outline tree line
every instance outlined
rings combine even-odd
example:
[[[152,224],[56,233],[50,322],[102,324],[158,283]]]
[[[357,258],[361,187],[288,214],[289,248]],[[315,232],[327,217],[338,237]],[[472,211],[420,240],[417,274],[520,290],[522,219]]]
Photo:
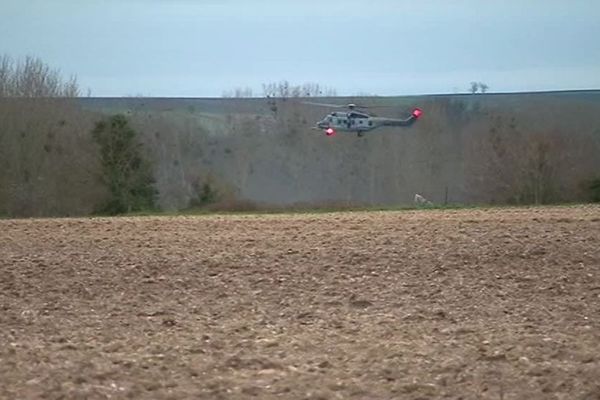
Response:
[[[84,150],[80,148],[68,148],[76,145],[70,141],[81,133],[70,134],[69,129],[79,130],[77,126],[69,127],[70,115],[84,116],[73,104],[72,99],[80,96],[81,92],[76,75],[63,80],[60,70],[51,68],[39,58],[29,56],[17,61],[6,55],[0,55],[0,101],[0,158],[4,167],[0,172],[0,193],[6,198],[14,198],[13,202],[20,203],[14,206],[20,214],[35,214],[34,208],[53,200],[40,198],[57,192],[54,188],[49,188],[45,178],[48,169],[59,169],[57,173],[67,175],[73,172],[60,169],[88,169],[91,162],[78,154]],[[153,185],[152,166],[142,146],[139,133],[131,127],[126,117],[122,115],[101,117],[94,125],[91,135],[100,169],[94,177],[105,188],[108,195],[94,207],[94,212],[104,214],[115,214],[152,209],[156,206],[156,190]]]
[[[333,97],[337,96],[337,89],[312,82],[308,82],[300,84],[293,84],[286,80],[277,82],[263,83],[261,96],[267,98],[285,98],[312,97]],[[253,89],[249,87],[239,87],[232,90],[224,91],[222,97],[229,98],[247,98],[256,97]]]
[[[115,214],[155,209],[158,195],[153,175],[159,167],[142,144],[142,137],[150,127],[137,124],[137,129],[125,115],[106,115],[84,111],[72,99],[82,94],[76,76],[63,79],[59,70],[51,68],[38,58],[28,57],[17,62],[7,56],[0,56],[0,214],[21,215],[34,215],[36,209],[50,202],[67,202],[65,207],[44,209],[45,215],[64,215],[71,204],[94,200],[93,213]],[[471,175],[477,179],[477,188],[486,202],[548,203],[575,198],[561,189],[575,186],[561,180],[580,181],[582,168],[571,170],[572,158],[590,164],[586,171],[592,170],[595,164],[586,151],[597,147],[594,137],[568,137],[559,131],[551,135],[546,132],[529,133],[530,124],[520,125],[508,114],[486,121],[463,105],[461,110],[452,110],[425,120],[421,128],[426,134],[434,130],[426,121],[446,121],[446,113],[465,127],[467,122],[489,130],[467,140],[477,146],[470,159]],[[303,131],[303,109],[291,109],[277,117],[277,132],[287,133],[276,137],[281,139],[282,153],[310,141]],[[335,95],[335,91],[317,84],[296,85],[283,81],[263,85],[263,96],[277,98]],[[585,189],[589,195],[576,198],[600,201],[600,178],[596,175],[586,176]],[[213,201],[215,196],[211,187],[200,184],[198,201],[202,206]],[[260,139],[258,135],[244,136],[246,151]],[[440,125],[438,139],[445,137],[446,125]],[[240,133],[249,129],[245,125],[236,130],[229,124],[227,128]],[[218,139],[242,141],[241,135]],[[245,97],[252,92],[242,90],[236,96]],[[257,120],[248,121],[259,131]],[[588,145],[577,144],[584,139],[589,140]],[[567,158],[565,149],[570,149],[572,155]],[[25,204],[20,208],[5,204]]]

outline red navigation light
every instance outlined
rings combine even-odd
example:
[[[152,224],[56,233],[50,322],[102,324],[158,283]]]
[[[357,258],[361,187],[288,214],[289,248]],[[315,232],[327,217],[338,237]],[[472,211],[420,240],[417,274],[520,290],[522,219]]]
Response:
[[[333,128],[329,128],[325,130],[326,135],[329,136],[333,136],[337,133],[336,132]]]
[[[418,119],[423,113],[421,109],[417,108],[413,110],[412,115],[413,117]]]

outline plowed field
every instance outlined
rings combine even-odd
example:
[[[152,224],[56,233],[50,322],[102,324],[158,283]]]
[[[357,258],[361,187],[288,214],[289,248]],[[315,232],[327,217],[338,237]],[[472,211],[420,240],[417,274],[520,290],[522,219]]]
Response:
[[[585,206],[552,208],[227,216],[0,220],[0,399],[77,398],[234,399],[238,398],[327,399],[600,399],[600,207]]]

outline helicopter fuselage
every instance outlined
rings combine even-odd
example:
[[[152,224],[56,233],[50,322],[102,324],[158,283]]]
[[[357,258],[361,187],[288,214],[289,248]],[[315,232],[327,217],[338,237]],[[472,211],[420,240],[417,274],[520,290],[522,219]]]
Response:
[[[338,111],[329,114],[322,120],[317,123],[317,128],[325,130],[331,130],[335,131],[364,133],[383,126],[408,126],[415,122],[418,117],[414,113],[406,119],[401,119],[376,117],[363,113],[355,111],[342,112]]]

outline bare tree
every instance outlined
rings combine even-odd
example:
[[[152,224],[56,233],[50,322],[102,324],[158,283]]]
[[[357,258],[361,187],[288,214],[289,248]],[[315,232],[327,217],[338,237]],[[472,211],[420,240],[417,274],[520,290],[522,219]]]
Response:
[[[313,82],[308,82],[297,85],[291,84],[286,80],[282,80],[284,81],[267,83],[262,85],[263,93],[264,97],[272,98],[273,97],[285,98],[296,97],[323,97],[321,96],[333,97],[337,95],[337,91],[333,88],[325,87]]]
[[[489,87],[486,83],[482,82],[471,81],[470,84],[469,91],[471,94],[482,93],[482,94],[487,92],[489,88]]]
[[[474,81],[470,83],[470,87],[469,90],[471,94],[476,94],[478,92],[479,88],[479,83]]]
[[[359,97],[378,97],[378,95],[377,94],[365,91],[359,91],[355,93],[354,92],[354,96]]]
[[[0,58],[0,97],[8,97],[11,90],[13,75],[13,62],[7,55],[2,55]]]
[[[472,147],[468,159],[471,166],[475,185],[475,192],[482,200],[497,203],[534,204],[544,204],[564,200],[570,196],[564,192],[566,168],[570,163],[564,150],[568,147],[574,148],[573,144],[568,145],[560,133],[555,131],[533,132],[524,132],[520,130],[514,117],[495,116],[490,121],[490,133],[479,134],[470,143]]]
[[[90,155],[94,153],[90,142],[82,133],[85,129],[90,115],[79,108],[71,98],[80,95],[76,78],[62,79],[59,71],[51,68],[38,58],[30,57],[15,61],[7,55],[0,55],[0,158],[2,165],[0,172],[0,211],[10,215],[28,216],[41,215],[61,215],[81,212],[81,205],[97,194],[90,183],[82,183],[87,180],[91,183],[95,167]]]
[[[325,88],[324,92],[324,96],[327,97],[333,97],[337,96],[337,90],[334,88]]]
[[[26,58],[15,63],[8,55],[0,55],[0,97],[19,97],[34,98],[57,97],[76,97],[80,95],[79,85],[75,76],[71,76],[68,80],[63,80],[58,69],[52,69],[39,58],[28,56]]]
[[[302,85],[301,94],[302,97],[336,97],[337,93],[336,89],[320,85],[320,84],[312,82],[307,82]]]
[[[266,83],[268,84],[263,83],[262,85],[263,95],[265,97],[276,97],[277,91],[277,84],[275,83]]]
[[[253,92],[252,88],[248,87],[238,87],[232,90],[225,91],[222,93],[222,97],[227,98],[249,98],[253,97]]]

